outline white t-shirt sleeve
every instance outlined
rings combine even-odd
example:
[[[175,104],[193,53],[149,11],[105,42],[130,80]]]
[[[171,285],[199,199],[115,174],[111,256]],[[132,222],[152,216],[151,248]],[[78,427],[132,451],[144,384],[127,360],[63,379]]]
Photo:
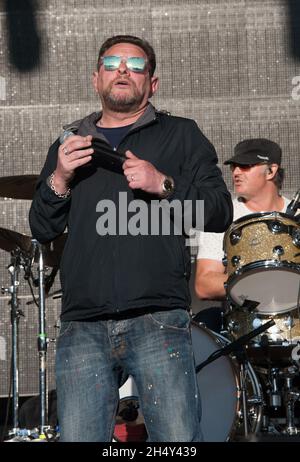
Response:
[[[220,233],[200,232],[199,234],[197,259],[209,259],[221,261],[224,255],[223,250],[223,241],[224,233]]]

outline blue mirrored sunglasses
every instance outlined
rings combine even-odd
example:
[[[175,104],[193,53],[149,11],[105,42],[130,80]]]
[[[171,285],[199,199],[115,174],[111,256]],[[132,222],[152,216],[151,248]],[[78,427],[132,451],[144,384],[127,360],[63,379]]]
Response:
[[[111,56],[107,55],[109,56],[104,56],[100,58],[100,62],[104,65],[104,69],[108,71],[112,71],[117,70],[122,62],[126,63],[127,68],[131,71],[138,73],[144,72],[147,62],[146,58],[140,57],[133,57],[115,56]]]

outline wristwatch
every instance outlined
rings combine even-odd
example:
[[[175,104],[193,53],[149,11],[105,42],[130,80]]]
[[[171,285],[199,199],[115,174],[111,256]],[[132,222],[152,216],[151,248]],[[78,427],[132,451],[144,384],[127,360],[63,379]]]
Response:
[[[166,176],[162,184],[162,192],[161,196],[162,198],[166,198],[172,194],[174,192],[175,188],[174,181],[172,177]]]

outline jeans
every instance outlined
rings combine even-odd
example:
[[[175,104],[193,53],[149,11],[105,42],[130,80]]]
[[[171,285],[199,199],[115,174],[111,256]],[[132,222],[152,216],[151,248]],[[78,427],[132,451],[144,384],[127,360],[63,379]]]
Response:
[[[161,311],[121,320],[74,321],[63,322],[57,344],[56,365],[58,412],[61,441],[71,441],[108,442],[112,440],[119,398],[118,390],[129,374],[133,376],[138,390],[140,405],[148,435],[148,441],[159,442],[183,442],[202,441],[200,422],[201,408],[190,333],[190,321],[188,313],[181,308],[168,311]]]

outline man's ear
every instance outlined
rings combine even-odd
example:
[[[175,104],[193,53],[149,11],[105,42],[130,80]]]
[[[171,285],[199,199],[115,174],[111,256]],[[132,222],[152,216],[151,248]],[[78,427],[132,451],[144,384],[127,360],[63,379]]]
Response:
[[[152,77],[151,78],[151,92],[150,90],[149,98],[150,98],[155,94],[158,89],[159,85],[159,78],[155,76],[154,76]]]
[[[277,172],[279,167],[277,164],[272,164],[267,167],[267,174],[269,178],[269,179],[273,179]]]
[[[98,95],[98,72],[96,71],[94,71],[92,75],[92,84],[94,88],[94,89]]]

